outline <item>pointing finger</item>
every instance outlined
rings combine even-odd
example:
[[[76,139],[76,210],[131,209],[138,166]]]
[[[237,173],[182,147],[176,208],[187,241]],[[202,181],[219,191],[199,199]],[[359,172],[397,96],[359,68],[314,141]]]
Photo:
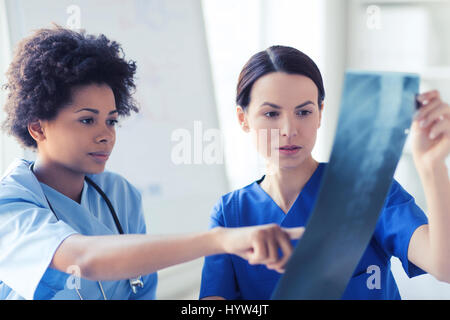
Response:
[[[295,240],[301,238],[305,230],[305,228],[303,227],[298,227],[294,228],[283,228],[283,229],[288,235],[291,240]]]

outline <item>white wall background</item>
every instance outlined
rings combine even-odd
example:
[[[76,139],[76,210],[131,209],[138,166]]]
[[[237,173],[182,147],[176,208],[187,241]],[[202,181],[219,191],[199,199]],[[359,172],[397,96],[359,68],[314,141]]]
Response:
[[[337,118],[344,70],[348,68],[396,70],[419,72],[423,78],[422,89],[439,88],[445,100],[450,101],[450,42],[449,1],[386,0],[382,1],[350,0],[202,0],[213,85],[210,89],[215,98],[208,109],[211,114],[217,113],[219,122],[210,122],[209,127],[221,127],[225,140],[225,162],[227,182],[223,183],[223,192],[234,189],[250,183],[262,174],[262,163],[252,148],[246,135],[239,130],[235,115],[235,88],[239,72],[251,55],[274,44],[292,45],[308,54],[318,65],[324,78],[326,95],[324,116],[314,154],[319,161],[327,161],[331,149]],[[198,295],[202,258],[192,262],[173,267],[160,272],[161,282],[158,291],[159,299],[196,299]],[[450,299],[450,285],[439,282],[427,275],[408,280],[397,260],[393,259],[393,269],[403,299]],[[422,190],[407,147],[395,176],[416,199],[419,205],[426,209]],[[170,231],[167,226],[178,219],[185,219],[186,210],[176,210],[170,199],[161,197],[160,202],[154,202],[154,212],[159,214],[159,230],[151,227],[151,232]],[[4,0],[0,0],[0,69],[2,76],[9,60],[8,26],[5,22]],[[0,139],[0,166],[3,170],[13,157],[23,153],[13,140],[2,135]],[[105,24],[111,23],[116,27],[127,20],[99,19],[89,27],[88,31],[109,33],[111,29],[105,29]],[[147,17],[153,26],[164,28],[164,19],[150,10]],[[128,56],[134,56],[127,47],[132,47],[133,36],[121,36]],[[373,11],[368,12],[367,8],[375,3],[381,11],[380,20],[374,20]],[[209,209],[214,201],[215,195],[203,206],[201,215],[207,219]],[[159,167],[159,178],[165,174],[176,180],[176,175],[167,168]],[[36,19],[49,12],[47,8],[32,12]],[[170,97],[158,96],[156,102],[170,104]],[[189,170],[194,177],[203,166],[192,166]],[[162,179],[153,183],[149,191],[158,193],[158,184]],[[145,70],[150,73],[161,66],[156,62]],[[187,39],[198,36],[186,31],[183,36]],[[129,149],[139,148],[137,142],[128,144]],[[186,127],[199,117],[194,117],[182,125]],[[143,92],[138,98],[152,100]],[[128,168],[124,173],[133,176],[137,175]],[[173,43],[173,50],[184,49],[167,39]],[[139,49],[146,50],[146,43],[140,43]],[[159,1],[149,0],[157,9]],[[170,143],[170,137],[158,136]],[[95,4],[105,3],[99,0],[89,2]],[[62,25],[67,17],[63,12]],[[164,118],[164,112],[155,115]],[[202,54],[202,59],[208,59],[207,55]],[[142,83],[145,87],[152,81]],[[181,178],[180,186],[186,181]],[[208,189],[208,182],[202,186]],[[171,133],[166,127],[165,134]],[[0,101],[4,97],[0,91]]]
[[[5,78],[4,76],[11,58],[11,50],[10,31],[6,14],[6,3],[4,0],[0,0],[0,88],[5,82]],[[1,131],[0,134],[0,172],[4,172],[9,164],[12,162],[15,157],[24,155],[23,149],[18,145],[14,139],[8,136]],[[3,106],[3,101],[5,101],[6,93],[4,90],[0,90],[0,105]],[[2,122],[5,118],[4,112],[0,112],[0,122]]]

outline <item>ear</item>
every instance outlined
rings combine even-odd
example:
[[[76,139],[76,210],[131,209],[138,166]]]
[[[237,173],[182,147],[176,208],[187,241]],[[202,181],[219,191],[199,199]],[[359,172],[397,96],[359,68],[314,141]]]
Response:
[[[324,107],[324,102],[322,102],[320,107],[319,110],[319,122],[318,127],[319,129],[321,125],[322,115]]]
[[[250,130],[247,118],[246,113],[241,106],[237,106],[237,109],[236,109],[238,121],[240,126],[244,132],[249,132]]]
[[[45,133],[43,128],[42,123],[40,120],[36,120],[31,122],[30,122],[27,127],[29,133],[36,142],[37,143],[44,141],[46,137],[45,138]]]

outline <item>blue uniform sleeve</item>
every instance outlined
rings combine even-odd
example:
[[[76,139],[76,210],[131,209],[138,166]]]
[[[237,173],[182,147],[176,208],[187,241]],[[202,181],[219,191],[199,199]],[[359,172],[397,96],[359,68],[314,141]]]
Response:
[[[25,199],[1,198],[0,203],[0,280],[25,299],[45,299],[51,297],[58,288],[64,286],[66,278],[62,272],[59,283],[51,283],[47,281],[46,273],[55,252],[61,243],[69,236],[77,232],[62,221],[57,221],[51,211]],[[27,192],[22,190],[22,194]]]
[[[35,300],[49,300],[53,298],[58,292],[65,289],[67,285],[70,275],[61,271],[48,267],[41,279],[35,292]]]
[[[427,273],[408,260],[408,249],[411,237],[416,229],[420,226],[428,223],[428,219],[422,210],[418,207],[413,198],[408,192],[404,190],[398,182],[394,180],[385,203],[385,206],[376,227],[375,234],[375,238],[381,245],[388,257],[395,256],[399,258],[406,273],[410,278],[419,275]]]
[[[130,216],[135,216],[134,222],[131,227],[132,233],[146,234],[146,223],[144,217],[142,202],[142,198],[139,192],[136,188],[129,184],[131,194],[130,197],[136,200],[132,202],[133,206],[130,210]],[[158,278],[157,277],[157,272],[145,275],[142,275],[142,280],[144,284],[144,288],[138,288],[137,294],[131,292],[129,300],[152,300],[156,299],[156,291]]]
[[[233,266],[231,255],[225,254],[220,254],[218,255],[213,255],[205,257],[202,273],[202,277],[199,298],[201,299],[210,296],[219,296],[228,299],[238,299],[238,289],[236,283],[235,272]],[[222,201],[219,201],[214,207],[212,211],[209,229],[220,226],[223,227],[227,227],[224,222]]]

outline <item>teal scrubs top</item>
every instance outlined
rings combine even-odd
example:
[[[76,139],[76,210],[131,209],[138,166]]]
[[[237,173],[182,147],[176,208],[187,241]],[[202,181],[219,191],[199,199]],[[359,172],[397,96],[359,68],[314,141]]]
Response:
[[[32,162],[24,160],[16,160],[0,180],[0,299],[80,299],[75,289],[76,285],[83,299],[104,299],[98,282],[84,279],[76,279],[68,273],[58,271],[49,267],[55,252],[61,243],[69,236],[74,234],[91,235],[108,235],[119,234],[107,204],[100,195],[92,186],[85,182],[79,204],[49,186],[39,182],[30,169]],[[100,174],[88,175],[103,191],[110,200],[116,212],[124,233],[146,234],[146,227],[143,214],[141,196],[137,189],[119,175],[106,171]],[[128,279],[117,281],[100,281],[107,299],[154,299],[156,293],[157,273],[143,275],[144,287],[138,289],[136,294],[132,292]],[[49,202],[59,219],[57,219],[49,206]],[[74,272],[73,268],[68,272]]]

